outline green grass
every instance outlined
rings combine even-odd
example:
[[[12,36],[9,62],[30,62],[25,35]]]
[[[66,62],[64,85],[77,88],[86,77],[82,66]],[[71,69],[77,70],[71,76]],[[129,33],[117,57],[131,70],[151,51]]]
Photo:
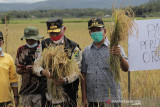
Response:
[[[36,23],[34,24],[39,23],[46,23],[47,19],[48,20],[52,18],[46,18],[40,19],[31,18],[27,19],[11,19],[9,23],[10,24],[31,24]],[[91,18],[66,18],[62,20],[65,22],[63,23],[84,23],[89,22],[87,21]],[[149,17],[145,18],[141,17],[137,17],[134,19],[139,20],[144,20],[153,19],[157,19],[160,17]],[[111,20],[112,22],[111,17],[107,17],[109,18],[102,18],[104,22],[111,22]],[[0,23],[1,25],[1,21]]]
[[[34,19],[32,19],[31,18],[27,19],[11,19],[9,23],[12,24],[26,24],[41,23],[46,23],[47,19],[48,20],[52,18],[37,19],[32,18]],[[62,20],[65,22],[63,23],[82,23],[89,22],[87,21],[91,18],[66,18]],[[103,18],[104,22],[111,22],[111,18]]]

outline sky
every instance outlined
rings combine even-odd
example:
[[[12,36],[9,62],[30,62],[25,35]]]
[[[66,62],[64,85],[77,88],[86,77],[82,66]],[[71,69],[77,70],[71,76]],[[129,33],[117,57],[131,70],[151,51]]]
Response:
[[[41,1],[46,1],[44,0],[0,0],[0,3],[33,3]]]

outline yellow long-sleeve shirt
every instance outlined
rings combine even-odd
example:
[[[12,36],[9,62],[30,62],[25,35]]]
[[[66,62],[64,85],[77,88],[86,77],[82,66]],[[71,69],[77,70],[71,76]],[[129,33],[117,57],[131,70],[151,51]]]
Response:
[[[15,69],[15,67],[13,59],[10,55],[6,53],[2,53],[0,57],[0,103],[3,102],[11,101],[12,99],[11,91],[11,87],[16,87],[18,86],[17,75]]]

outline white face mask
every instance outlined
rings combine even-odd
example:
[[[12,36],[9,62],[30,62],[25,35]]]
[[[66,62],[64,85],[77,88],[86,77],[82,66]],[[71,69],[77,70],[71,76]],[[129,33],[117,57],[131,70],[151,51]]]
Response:
[[[2,52],[2,47],[0,47],[0,52]]]
[[[35,43],[32,45],[26,44],[29,48],[33,48],[37,46],[38,44],[39,43]]]
[[[53,43],[57,44],[61,43],[64,38],[64,35],[60,40],[54,41],[52,39]]]

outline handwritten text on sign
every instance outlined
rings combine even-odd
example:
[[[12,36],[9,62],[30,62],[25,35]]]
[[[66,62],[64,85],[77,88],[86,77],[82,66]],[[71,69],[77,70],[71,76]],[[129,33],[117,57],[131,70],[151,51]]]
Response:
[[[160,19],[153,19],[151,20],[137,20],[135,21],[138,27],[139,32],[138,37],[136,36],[135,31],[132,36],[131,34],[129,37],[128,44],[128,52],[129,66],[130,71],[148,70],[156,69],[160,69],[160,34]],[[158,52],[158,48],[159,46],[159,50]]]

